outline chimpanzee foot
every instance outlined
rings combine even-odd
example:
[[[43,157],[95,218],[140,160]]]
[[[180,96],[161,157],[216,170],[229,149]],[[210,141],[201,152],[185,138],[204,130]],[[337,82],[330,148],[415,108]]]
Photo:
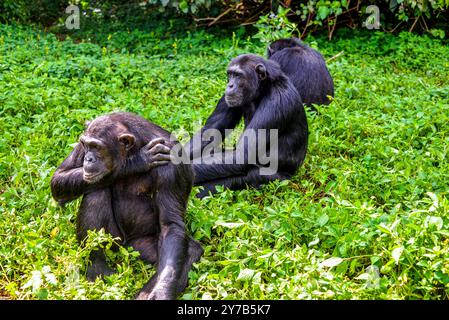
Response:
[[[192,264],[198,262],[201,258],[204,252],[203,248],[199,242],[190,237],[189,238],[188,255],[183,268],[181,275],[180,275],[177,288],[178,294],[180,294],[184,291],[188,284],[188,274],[192,267]]]
[[[161,270],[157,273],[150,279],[149,283],[145,285],[142,289],[137,295],[135,299],[138,300],[175,300],[177,297],[176,286],[177,280],[175,276],[175,268],[167,266]]]
[[[88,267],[86,276],[88,281],[93,282],[99,277],[103,278],[105,276],[109,276],[117,272],[106,265],[95,264]]]
[[[150,292],[146,292],[142,291],[136,296],[136,300],[175,300],[176,296],[175,295],[163,290],[154,290]]]
[[[191,263],[194,263],[199,261],[204,252],[204,251],[200,243],[192,238],[190,238],[188,250],[189,261],[191,261]]]

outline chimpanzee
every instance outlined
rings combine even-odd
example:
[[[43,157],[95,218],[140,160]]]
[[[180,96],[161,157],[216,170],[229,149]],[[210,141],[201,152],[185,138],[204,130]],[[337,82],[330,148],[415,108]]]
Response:
[[[282,71],[278,63],[256,55],[249,54],[239,56],[231,61],[227,69],[228,79],[227,87],[224,95],[202,129],[185,145],[190,157],[194,159],[195,184],[205,187],[197,196],[201,198],[211,192],[215,192],[215,186],[220,185],[233,190],[240,189],[250,186],[257,187],[270,181],[288,179],[293,175],[305,158],[308,140],[308,128],[306,116],[299,93],[291,81]],[[267,140],[268,132],[260,132],[259,129],[276,129],[278,134],[278,150],[268,155],[278,163],[278,171],[271,174],[261,174],[260,169],[267,165],[256,158],[256,163],[250,163],[248,159],[254,159],[254,154],[259,151],[259,145],[260,139]],[[208,148],[218,146],[229,130],[234,128],[243,116],[245,129],[235,149],[231,151],[225,151],[211,152],[211,156],[204,156],[204,151]],[[221,138],[206,139],[208,129],[215,129],[221,134]],[[251,136],[255,132],[257,144],[249,142],[245,137]],[[268,149],[271,145],[277,141],[268,141]],[[231,163],[222,159],[234,159]],[[212,155],[215,160],[209,162]]]
[[[270,44],[267,49],[267,57],[271,60],[278,62],[283,72],[289,77],[301,96],[303,103],[315,111],[313,104],[322,105],[326,105],[330,103],[329,96],[334,97],[334,87],[333,80],[326,66],[326,63],[323,57],[319,52],[308,46],[300,40],[296,38],[280,39]]]
[[[176,165],[170,162],[170,150],[176,143],[169,141],[169,133],[163,129],[134,114],[122,112],[118,112],[98,117],[89,124],[76,147],[55,172],[51,182],[52,196],[62,204],[83,196],[77,219],[77,237],[81,244],[86,237],[88,230],[104,228],[106,232],[120,238],[119,244],[129,246],[140,252],[142,259],[151,264],[157,264],[157,272],[138,294],[136,299],[175,299],[187,285],[187,277],[192,264],[200,259],[203,251],[200,244],[185,233],[184,215],[193,181],[193,172],[191,166],[184,164]],[[94,280],[98,275],[110,275],[113,271],[107,266],[104,251],[94,251],[91,256],[92,265],[88,267],[87,274],[89,280]]]

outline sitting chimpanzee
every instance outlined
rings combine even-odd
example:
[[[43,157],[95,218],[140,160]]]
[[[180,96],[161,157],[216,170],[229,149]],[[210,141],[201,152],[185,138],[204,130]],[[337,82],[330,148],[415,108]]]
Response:
[[[267,51],[267,55],[269,59],[278,62],[283,72],[289,77],[301,96],[303,103],[315,110],[313,104],[322,105],[326,105],[330,103],[329,97],[334,97],[334,87],[333,80],[326,66],[326,63],[323,57],[319,52],[308,46],[295,37],[290,39],[282,39],[275,41],[268,46]]]
[[[77,219],[77,238],[82,243],[86,236],[88,230],[104,228],[106,232],[120,238],[120,244],[130,246],[140,252],[142,259],[151,264],[157,264],[157,272],[138,294],[136,299],[175,299],[187,285],[188,273],[192,264],[200,259],[203,251],[200,244],[185,233],[184,215],[193,180],[193,173],[190,166],[183,164],[175,165],[169,162],[171,149],[175,144],[169,141],[169,133],[161,128],[134,114],[119,112],[99,117],[89,124],[79,143],[56,171],[51,182],[53,197],[62,204],[83,196]],[[91,256],[92,265],[88,267],[87,276],[90,281],[101,275],[107,275],[114,272],[107,267],[104,251],[94,251]]]
[[[195,184],[205,187],[197,196],[202,197],[211,192],[215,192],[215,186],[220,185],[233,190],[240,189],[250,186],[256,187],[273,180],[289,179],[303,162],[306,154],[308,138],[308,129],[306,116],[299,93],[290,80],[281,70],[279,64],[271,60],[266,60],[262,57],[248,54],[240,56],[232,60],[227,69],[228,82],[224,97],[221,98],[216,108],[206,122],[205,126],[185,145],[190,157],[194,159]],[[222,140],[229,131],[235,127],[243,116],[245,129],[234,151],[221,151],[210,153],[215,160],[209,161],[208,156],[204,156],[204,151],[221,144]],[[264,148],[263,143],[270,151],[268,156],[277,163],[278,170],[269,174],[261,174],[261,170],[265,166],[255,154],[259,154],[260,148]],[[276,130],[278,141],[270,141],[271,137],[267,139],[268,133],[259,129]],[[209,139],[208,134],[213,129],[222,136]],[[249,142],[245,137],[256,137],[255,141]],[[269,147],[274,144],[279,147],[274,151]],[[247,159],[257,159],[251,163]]]

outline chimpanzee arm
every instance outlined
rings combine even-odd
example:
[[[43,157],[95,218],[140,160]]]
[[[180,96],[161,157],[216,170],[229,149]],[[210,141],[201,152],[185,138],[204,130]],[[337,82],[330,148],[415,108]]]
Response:
[[[194,163],[195,179],[195,185],[201,185],[205,182],[212,180],[239,175],[245,175],[248,169],[248,164],[256,165],[258,153],[255,141],[250,140],[255,138],[258,143],[260,134],[259,129],[266,129],[267,145],[270,145],[268,129],[277,129],[279,136],[283,134],[284,129],[292,123],[302,126],[306,122],[304,110],[301,107],[301,100],[297,91],[290,82],[286,80],[282,83],[273,85],[269,90],[261,101],[250,122],[240,138],[234,151],[228,151],[225,153],[212,155],[216,159],[234,159],[234,163],[229,163],[224,161],[213,164],[208,164],[204,161],[201,163]],[[299,127],[297,131],[302,131]],[[250,159],[255,160],[250,163]]]
[[[194,159],[193,164],[195,175],[195,185],[202,185],[206,182],[213,180],[242,175],[246,175],[250,165],[257,165],[257,151],[256,147],[257,131],[252,131],[247,128],[242,134],[235,149],[209,155],[204,155],[200,158]],[[253,116],[257,117],[257,113]]]
[[[295,123],[299,117],[305,116],[305,112],[301,106],[302,104],[301,98],[298,92],[291,82],[286,78],[283,79],[285,80],[280,83],[273,84],[269,91],[261,101],[251,121],[245,129],[255,130],[260,129],[278,129],[280,132],[291,123]]]
[[[62,163],[55,172],[51,180],[51,189],[53,198],[61,205],[74,200],[86,193],[93,191],[105,186],[109,185],[112,181],[111,177],[106,177],[95,183],[88,183],[83,178],[83,165],[85,152],[83,146],[79,143],[78,143],[67,158]]]
[[[51,184],[52,194],[55,199],[61,204],[72,201],[86,193],[111,184],[117,179],[124,177],[149,171],[153,168],[168,163],[170,158],[169,153],[171,149],[167,146],[162,144],[165,140],[162,138],[156,138],[146,145],[137,153],[126,160],[120,168],[111,174],[94,183],[87,183],[83,178],[83,172],[84,150],[81,144],[78,144],[71,153],[64,161],[56,171],[52,178]]]
[[[199,157],[202,153],[205,147],[211,144],[211,148],[219,145],[222,141],[217,141],[214,139],[207,141],[202,141],[202,137],[204,132],[209,129],[215,129],[219,131],[223,141],[226,135],[225,129],[234,129],[241,119],[243,114],[241,108],[229,107],[228,106],[223,95],[219,101],[215,109],[207,120],[203,128],[198,132],[194,136],[184,147],[186,151],[190,156],[190,159]],[[200,143],[193,143],[197,138]]]
[[[165,140],[164,138],[160,137],[152,140],[133,155],[129,156],[123,164],[117,171],[113,173],[113,180],[132,175],[140,174],[148,171],[155,167],[166,164],[170,161],[170,142]]]
[[[74,200],[83,194],[89,188],[89,184],[83,180],[83,172],[84,150],[81,144],[78,143],[69,155],[58,168],[55,172],[51,180],[51,190],[54,199],[58,201],[61,205]]]

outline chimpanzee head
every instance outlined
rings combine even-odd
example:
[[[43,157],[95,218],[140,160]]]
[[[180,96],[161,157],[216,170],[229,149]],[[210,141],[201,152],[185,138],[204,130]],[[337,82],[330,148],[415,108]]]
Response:
[[[283,49],[288,48],[298,47],[302,45],[302,43],[300,39],[296,38],[288,38],[286,39],[280,39],[273,42],[267,47],[267,57],[269,58],[274,54],[279,51]]]
[[[238,56],[231,61],[227,69],[228,81],[225,93],[225,100],[229,107],[240,107],[253,101],[260,95],[263,84],[271,80],[270,74],[270,70],[273,70],[272,65],[275,62],[268,61],[259,56],[250,54]]]
[[[80,142],[84,150],[83,173],[83,179],[89,183],[94,183],[113,172],[126,160],[130,151],[135,145],[136,139],[134,135],[130,133],[126,126],[119,122],[111,120],[108,115],[100,117],[89,123],[87,129],[80,138]]]

